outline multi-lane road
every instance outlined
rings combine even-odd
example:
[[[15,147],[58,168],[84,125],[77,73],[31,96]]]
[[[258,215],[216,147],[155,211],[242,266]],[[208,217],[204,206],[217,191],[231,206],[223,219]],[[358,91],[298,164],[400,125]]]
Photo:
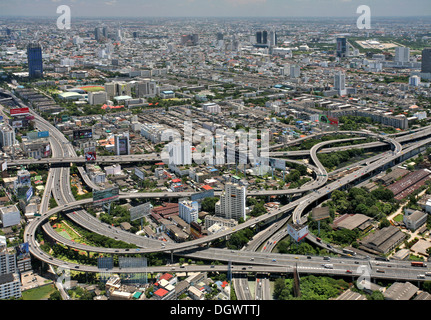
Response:
[[[81,209],[83,205],[92,203],[92,199],[76,201],[71,194],[69,177],[70,169],[66,167],[58,168],[51,168],[46,193],[52,192],[59,206],[47,212],[49,195],[45,193],[42,203],[42,215],[29,224],[25,231],[24,237],[30,244],[33,256],[52,265],[65,266],[65,262],[57,259],[41,251],[35,237],[35,232],[42,224],[45,232],[53,237],[59,237],[46,222],[48,217],[57,212],[68,211],[68,216],[77,223],[95,232],[134,244],[140,248],[134,249],[124,249],[94,248],[87,246],[80,247],[74,242],[69,244],[71,247],[93,252],[103,252],[115,254],[125,254],[159,252],[173,252],[177,255],[181,255],[208,260],[230,261],[241,266],[234,265],[231,271],[265,273],[282,272],[292,272],[295,265],[300,273],[330,274],[359,276],[354,267],[364,262],[364,260],[335,260],[331,262],[333,268],[326,268],[319,257],[311,257],[280,255],[245,250],[237,251],[204,248],[200,247],[220,237],[224,237],[263,221],[276,218],[282,218],[285,214],[293,211],[294,222],[301,223],[301,217],[310,204],[340,187],[350,183],[354,179],[380,169],[410,152],[431,143],[431,138],[416,143],[404,151],[398,139],[405,141],[423,138],[431,134],[431,127],[424,130],[414,132],[410,135],[400,135],[396,140],[389,136],[382,136],[362,132],[350,133],[364,137],[373,136],[379,139],[381,144],[389,144],[393,147],[389,155],[385,155],[373,162],[372,167],[353,173],[338,181],[326,186],[328,174],[317,158],[317,152],[325,145],[344,141],[330,141],[317,145],[307,152],[314,164],[315,180],[299,190],[286,190],[256,191],[248,195],[266,195],[313,192],[298,200],[257,218],[251,219],[240,225],[219,234],[185,243],[167,243],[162,245],[159,241],[130,234],[104,224]],[[42,118],[35,115],[39,127],[44,130],[48,129],[51,133],[54,158],[66,162],[77,159],[72,147],[65,137],[54,127]],[[409,266],[396,263],[380,266],[377,271],[375,261],[367,261],[373,277],[380,278],[392,278],[417,279],[418,272],[425,271]],[[175,197],[174,193],[148,193],[146,194],[122,194],[121,198]],[[266,283],[264,278],[256,288],[255,295],[257,299],[264,299],[268,290],[264,290]],[[195,267],[203,271],[226,270],[226,266],[188,266],[186,271]],[[100,272],[97,267],[69,264],[70,268],[88,272]],[[282,232],[275,234],[279,230],[280,226],[264,234],[265,240],[283,236]],[[81,174],[85,182],[93,187],[91,182],[82,168]],[[165,270],[173,271],[175,267],[153,267],[154,270]],[[262,243],[262,239],[256,239],[255,244]],[[270,250],[272,243],[268,243],[268,248],[263,251]],[[67,243],[64,237],[60,242]],[[115,272],[123,272],[120,270],[111,270]],[[155,155],[147,155],[149,159]],[[139,161],[127,159],[125,161]],[[116,160],[112,158],[106,161]],[[155,161],[155,159],[144,161]]]

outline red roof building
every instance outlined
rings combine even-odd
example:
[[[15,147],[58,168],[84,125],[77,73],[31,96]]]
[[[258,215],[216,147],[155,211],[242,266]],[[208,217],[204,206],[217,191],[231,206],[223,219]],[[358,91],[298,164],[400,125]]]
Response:
[[[168,291],[162,288],[158,289],[158,290],[154,292],[154,295],[159,298],[163,298],[165,296],[169,293]]]

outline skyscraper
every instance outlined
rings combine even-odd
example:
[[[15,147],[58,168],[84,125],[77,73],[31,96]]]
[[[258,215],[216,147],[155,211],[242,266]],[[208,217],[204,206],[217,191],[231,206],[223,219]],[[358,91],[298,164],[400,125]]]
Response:
[[[130,145],[129,132],[126,132],[121,134],[115,135],[114,139],[116,155],[129,155],[130,153]]]
[[[222,32],[218,32],[217,35],[217,39],[218,41],[223,40],[224,40],[224,36]]]
[[[262,42],[263,44],[267,44],[268,42],[268,33],[267,31],[263,31],[262,34]]]
[[[276,32],[272,30],[271,32],[270,30],[269,37],[269,45],[275,47],[277,44],[277,36]]]
[[[242,217],[245,221],[246,205],[246,188],[237,184],[232,183],[228,183],[225,185],[225,189],[223,193],[220,197],[220,200],[216,203],[215,207],[215,211],[216,215],[227,219],[231,219],[238,220]]]
[[[199,213],[198,207],[198,203],[195,201],[189,201],[185,200],[180,202],[179,203],[179,217],[189,224],[193,222],[197,222],[198,218],[198,211]]]
[[[340,71],[334,77],[334,89],[337,90],[339,95],[342,96],[346,94],[345,79],[345,74]]]
[[[337,38],[336,41],[337,45],[336,52],[337,57],[347,57],[349,53],[349,48],[348,44],[347,39],[343,37],[344,38]]]
[[[36,78],[43,77],[43,67],[42,54],[42,50],[41,46],[37,43],[32,43],[28,45],[27,50],[28,61],[29,73],[29,77],[32,78]]]
[[[95,33],[95,39],[96,41],[100,41],[102,37],[102,32],[100,28],[95,28],[94,35]]]
[[[259,31],[257,32],[256,33],[256,43],[258,44],[262,44],[262,33],[263,32]]]
[[[409,62],[410,56],[410,49],[407,47],[396,47],[395,50],[395,62]]]
[[[425,48],[422,52],[422,63],[421,72],[424,73],[431,73],[431,48]]]

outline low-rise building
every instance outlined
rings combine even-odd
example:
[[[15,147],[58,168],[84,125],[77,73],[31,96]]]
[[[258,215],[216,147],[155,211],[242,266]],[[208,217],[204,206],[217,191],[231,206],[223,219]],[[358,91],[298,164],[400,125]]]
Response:
[[[403,221],[407,229],[408,229],[414,232],[426,223],[428,216],[428,214],[419,210],[415,210],[415,211],[411,210],[407,210],[403,218]]]

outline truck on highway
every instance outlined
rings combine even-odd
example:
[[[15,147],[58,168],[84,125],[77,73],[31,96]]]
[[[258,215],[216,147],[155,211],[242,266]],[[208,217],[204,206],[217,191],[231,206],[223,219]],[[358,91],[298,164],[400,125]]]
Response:
[[[333,264],[324,264],[324,266],[323,264],[324,268],[329,269],[333,269]]]
[[[425,267],[428,265],[424,263],[425,262],[417,261],[412,261],[411,264],[411,266],[416,267]]]

